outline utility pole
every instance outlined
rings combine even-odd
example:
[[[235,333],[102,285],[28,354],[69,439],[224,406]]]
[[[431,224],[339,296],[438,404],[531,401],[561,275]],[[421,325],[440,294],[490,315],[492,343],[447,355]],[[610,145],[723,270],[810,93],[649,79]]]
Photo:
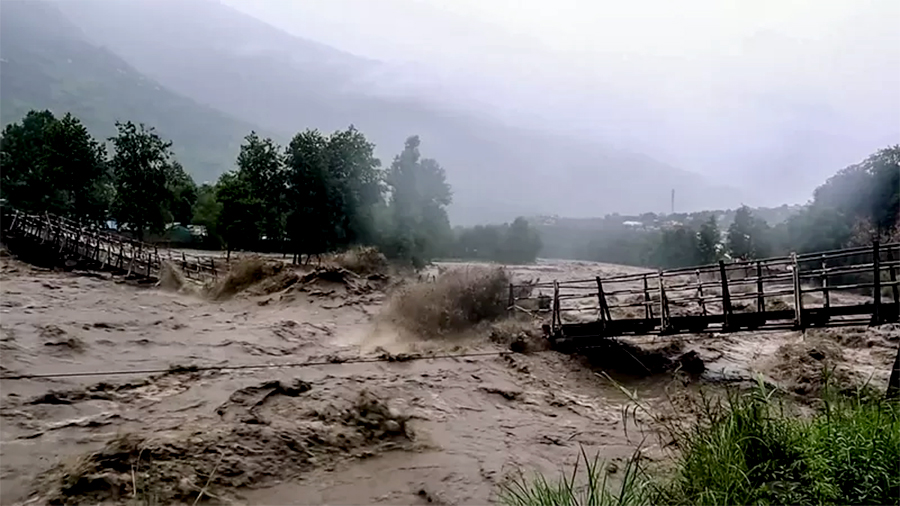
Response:
[[[671,210],[670,214],[674,214],[675,210],[675,189],[671,189]]]

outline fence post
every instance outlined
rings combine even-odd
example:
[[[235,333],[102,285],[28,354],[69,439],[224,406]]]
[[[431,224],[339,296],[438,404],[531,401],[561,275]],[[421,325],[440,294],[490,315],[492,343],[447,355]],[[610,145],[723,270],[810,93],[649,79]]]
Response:
[[[887,399],[896,399],[900,398],[900,344],[898,344],[897,354],[892,369],[886,394]]]
[[[828,287],[827,259],[827,257],[823,253],[821,264],[822,272],[821,281],[823,290],[824,306],[826,310],[830,308],[830,293]]]
[[[604,329],[608,320],[611,320],[611,316],[606,301],[601,279],[599,276],[596,276],[596,281],[598,289],[598,298],[600,318]]]
[[[663,273],[661,269],[658,273],[658,288],[660,300],[660,333],[665,332],[668,328],[668,323],[667,319],[668,313],[667,303],[664,288]]]
[[[802,290],[800,282],[800,278],[799,265],[796,253],[791,252],[793,280],[793,284],[795,315],[795,326],[800,329],[803,329],[802,308],[803,304],[802,297]]]
[[[555,335],[561,328],[561,317],[560,313],[559,292],[559,285],[557,281],[554,281],[553,288],[554,288],[553,307],[553,313],[551,319],[552,325],[552,329]]]
[[[897,275],[894,263],[893,247],[889,246],[887,249],[887,259],[891,264],[889,270],[889,278],[892,284],[892,294],[896,313],[892,316],[897,318],[900,322],[900,288],[897,284]]]
[[[723,316],[724,320],[723,325],[723,330],[726,331],[731,329],[731,315],[732,311],[728,283],[727,272],[726,272],[724,260],[719,260],[719,269],[722,294]]]
[[[649,294],[648,279],[648,274],[644,274],[643,279],[644,303],[645,312],[645,316],[648,320],[653,319],[653,313],[652,309],[651,298]]]
[[[762,277],[762,269],[761,262],[757,261],[756,263],[757,285],[757,312],[761,314],[765,312],[765,306],[764,285]]]
[[[515,300],[514,293],[514,288],[513,283],[509,283],[508,298],[508,305],[507,309],[509,313],[514,311]]]
[[[879,241],[875,240],[873,243],[873,270],[874,274],[873,287],[873,294],[874,300],[872,325],[878,325],[881,323],[880,309],[881,301],[881,280],[880,257],[880,249]]]
[[[697,285],[698,304],[701,310],[701,314],[706,317],[707,313],[704,300],[703,290],[702,277],[699,268],[695,272],[697,279],[698,287]]]

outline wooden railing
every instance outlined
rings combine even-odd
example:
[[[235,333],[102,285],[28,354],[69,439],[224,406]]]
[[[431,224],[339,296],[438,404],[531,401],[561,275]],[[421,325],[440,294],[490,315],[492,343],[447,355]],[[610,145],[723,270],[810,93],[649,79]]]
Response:
[[[164,262],[169,261],[178,267],[186,277],[200,280],[218,277],[218,273],[227,271],[228,261],[210,256],[197,256],[165,249],[161,252],[157,246],[139,241],[111,232],[83,226],[67,218],[48,214],[34,215],[11,209],[3,209],[3,232],[5,236],[29,241],[45,248],[53,248],[60,256],[72,256],[95,263],[104,268],[111,268],[131,275],[157,279]]]
[[[663,334],[711,331],[727,332],[745,329],[774,328],[799,328],[866,323],[878,324],[900,320],[900,284],[897,279],[900,268],[900,242],[882,245],[875,243],[871,246],[747,261],[721,262],[717,264],[580,280],[569,280],[510,286],[509,305],[512,310],[523,310],[537,315],[549,313],[552,335],[562,339],[578,339],[629,334]],[[544,291],[550,292],[553,296],[539,295]]]

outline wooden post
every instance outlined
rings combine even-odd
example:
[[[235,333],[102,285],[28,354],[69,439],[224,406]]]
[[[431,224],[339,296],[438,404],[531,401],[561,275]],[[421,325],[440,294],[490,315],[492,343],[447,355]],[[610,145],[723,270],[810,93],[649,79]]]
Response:
[[[611,317],[607,303],[605,298],[605,294],[602,286],[602,282],[600,277],[596,275],[596,281],[598,290],[599,315],[601,320],[604,324],[603,326],[605,329],[605,323],[611,319]]]
[[[823,290],[824,307],[827,309],[830,308],[830,292],[828,288],[827,258],[826,255],[822,255],[821,266],[822,271],[821,282]]]
[[[724,260],[719,260],[719,269],[722,295],[723,317],[724,318],[723,329],[726,331],[731,329],[731,315],[732,311],[728,284],[728,280]]]
[[[898,350],[892,369],[886,394],[886,398],[894,400],[900,398],[900,344],[898,344]]]
[[[660,302],[660,331],[665,332],[668,327],[667,317],[668,311],[664,288],[663,273],[661,269],[658,273],[658,287]]]
[[[803,306],[802,295],[802,290],[800,282],[800,278],[799,265],[796,253],[791,253],[793,281],[793,292],[795,315],[795,326],[799,329],[803,328],[802,310]]]
[[[551,319],[554,333],[561,329],[561,317],[560,313],[559,290],[559,285],[557,281],[554,281],[554,295],[553,310],[553,314]]]
[[[515,303],[514,291],[514,287],[513,283],[509,283],[508,296],[508,312],[513,312]]]
[[[756,264],[757,286],[757,312],[761,314],[761,313],[765,312],[765,306],[764,285],[762,275],[762,269],[761,262],[757,261]]]
[[[653,314],[651,302],[651,298],[649,294],[648,281],[648,274],[643,275],[644,306],[645,310],[645,316],[648,320],[653,318]]]
[[[701,310],[702,315],[705,316],[707,315],[707,311],[705,305],[704,298],[702,281],[702,277],[699,269],[697,269],[696,272],[697,281],[698,285],[697,289],[698,299],[698,303]]]
[[[873,241],[873,271],[874,275],[873,286],[873,294],[874,300],[872,325],[879,325],[881,322],[880,308],[881,302],[881,281],[880,254],[879,241]]]
[[[59,247],[61,252],[62,248],[60,242],[60,238],[62,226],[61,222],[57,221],[56,227],[56,231],[54,239],[54,248]]]
[[[897,277],[896,268],[893,264],[894,258],[893,251],[893,247],[888,247],[887,252],[887,260],[891,263],[889,273],[889,278],[892,283],[892,292],[895,308],[899,313],[894,315],[900,322],[900,288],[897,284]]]

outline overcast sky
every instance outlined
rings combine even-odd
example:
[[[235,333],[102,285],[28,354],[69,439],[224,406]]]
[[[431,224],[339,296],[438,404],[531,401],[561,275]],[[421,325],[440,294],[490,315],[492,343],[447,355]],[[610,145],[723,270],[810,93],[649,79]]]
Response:
[[[806,201],[813,187],[842,167],[885,145],[900,142],[900,0],[635,0],[614,2],[593,0],[221,0],[287,31],[352,53],[395,64],[423,89],[452,89],[456,101],[481,104],[508,119],[643,152],[671,164],[732,184],[750,184],[756,205]]]

